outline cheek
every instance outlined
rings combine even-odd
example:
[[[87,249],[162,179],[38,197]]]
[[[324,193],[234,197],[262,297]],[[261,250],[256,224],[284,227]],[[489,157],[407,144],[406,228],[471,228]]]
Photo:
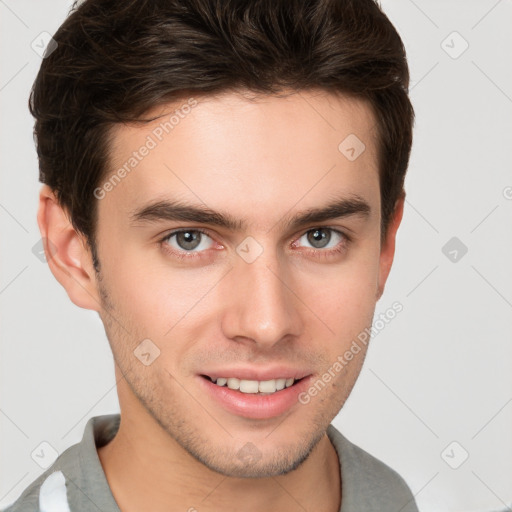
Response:
[[[325,268],[320,272],[311,273],[297,277],[301,282],[301,295],[314,312],[336,333],[337,337],[356,334],[367,326],[371,320],[375,306],[379,272],[378,259],[378,250],[374,248],[368,254],[355,256],[351,260],[336,267]]]
[[[333,340],[332,349],[336,351],[340,351],[353,340],[357,338],[358,334],[368,327],[371,323],[375,307],[375,288],[372,282],[366,287],[360,282],[353,285],[345,282],[331,284],[329,289],[323,295],[316,298],[313,302],[320,318],[329,326]]]
[[[142,260],[125,258],[116,265],[111,265],[108,283],[113,295],[113,302],[124,317],[128,318],[135,331],[150,338],[161,339],[172,336],[171,331],[177,331],[186,326],[189,320],[195,319],[204,314],[208,308],[212,308],[210,293],[223,274],[222,269],[212,267],[200,269],[173,268],[170,264],[166,264],[163,257],[149,258]]]

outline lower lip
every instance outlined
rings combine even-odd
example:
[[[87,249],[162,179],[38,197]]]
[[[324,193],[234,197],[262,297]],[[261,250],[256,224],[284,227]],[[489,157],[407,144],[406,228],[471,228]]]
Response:
[[[311,376],[302,379],[293,385],[280,391],[268,395],[264,395],[243,393],[237,390],[233,390],[225,386],[218,386],[207,378],[198,375],[200,384],[213,399],[230,412],[239,416],[252,419],[270,419],[281,415],[291,409],[294,405],[299,403],[298,396],[301,392],[305,391],[308,387]]]

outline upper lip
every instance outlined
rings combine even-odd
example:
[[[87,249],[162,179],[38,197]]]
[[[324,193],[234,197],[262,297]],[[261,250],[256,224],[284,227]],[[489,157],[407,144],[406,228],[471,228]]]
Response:
[[[282,378],[288,379],[293,377],[296,381],[305,377],[311,375],[311,371],[303,369],[284,366],[277,366],[271,367],[267,365],[265,368],[245,367],[213,369],[204,371],[199,374],[209,377],[213,380],[219,378],[237,378],[241,380],[247,380],[264,381]]]

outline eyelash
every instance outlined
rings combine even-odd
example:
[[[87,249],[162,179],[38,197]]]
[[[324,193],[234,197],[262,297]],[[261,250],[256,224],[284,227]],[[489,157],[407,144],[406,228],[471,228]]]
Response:
[[[312,252],[314,257],[323,258],[328,258],[343,252],[352,241],[351,237],[350,237],[340,230],[326,226],[318,226],[307,230],[300,235],[297,240],[306,234],[317,229],[329,230],[341,236],[343,240],[334,248],[326,250],[310,248],[305,250],[307,254]],[[167,234],[159,240],[159,244],[164,250],[180,260],[187,260],[204,257],[201,253],[205,251],[196,252],[178,251],[169,248],[168,244],[166,244],[173,235],[185,232],[198,232],[212,238],[208,232],[200,228],[192,228],[188,229],[178,229]]]

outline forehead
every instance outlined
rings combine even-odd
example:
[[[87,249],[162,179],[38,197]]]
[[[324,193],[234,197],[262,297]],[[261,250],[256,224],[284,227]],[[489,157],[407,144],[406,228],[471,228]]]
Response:
[[[164,105],[149,113],[147,117],[156,117],[152,122],[116,126],[112,132],[109,169],[100,187],[109,182],[108,192],[99,207],[105,212],[114,208],[125,216],[149,200],[170,198],[204,204],[213,209],[224,210],[228,207],[245,218],[256,214],[260,222],[268,224],[272,210],[282,206],[283,211],[299,201],[304,207],[317,205],[326,194],[354,194],[375,201],[378,194],[378,175],[376,151],[377,129],[371,108],[366,102],[320,91],[307,91],[283,96],[261,96],[251,98],[241,93],[231,92],[210,96],[190,97]]]

